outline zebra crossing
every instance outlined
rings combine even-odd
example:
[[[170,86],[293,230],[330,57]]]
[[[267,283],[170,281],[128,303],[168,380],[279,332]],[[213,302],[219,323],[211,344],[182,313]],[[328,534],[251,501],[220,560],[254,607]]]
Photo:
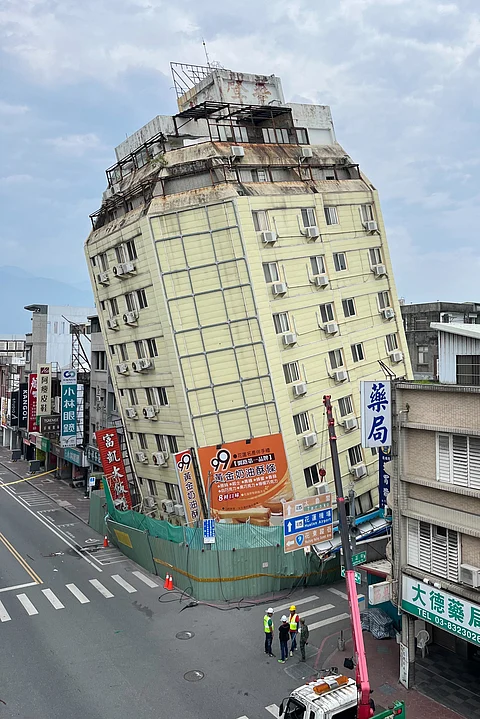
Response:
[[[50,588],[41,589],[39,594],[34,587],[30,592],[30,596],[24,593],[4,595],[0,604],[0,623],[9,622],[25,614],[31,617],[41,614],[52,608],[58,611],[66,609],[72,602],[84,605],[89,604],[94,598],[101,597],[108,600],[113,599],[117,596],[135,594],[140,588],[159,588],[160,584],[139,571],[133,571],[129,577],[131,583],[118,574],[112,575],[108,578],[102,578],[102,582],[95,578],[88,580],[88,587],[82,584],[81,588],[74,583],[66,583],[54,591]],[[109,580],[113,580],[111,584]]]
[[[322,604],[318,604],[319,598],[316,594],[298,599],[292,599],[288,602],[283,604],[274,606],[274,616],[278,616],[282,613],[288,612],[289,607],[293,604],[297,607],[297,614],[302,618],[312,617],[316,615],[329,613],[330,614],[326,617],[313,622],[309,620],[307,623],[310,633],[317,629],[349,619],[350,614],[346,611],[331,615],[331,611],[338,611],[336,604],[328,602]],[[347,595],[334,587],[331,587],[326,590],[332,595],[332,602],[334,601],[333,597],[336,596],[347,602]],[[311,605],[315,603],[315,606],[307,606],[305,609],[305,605]]]

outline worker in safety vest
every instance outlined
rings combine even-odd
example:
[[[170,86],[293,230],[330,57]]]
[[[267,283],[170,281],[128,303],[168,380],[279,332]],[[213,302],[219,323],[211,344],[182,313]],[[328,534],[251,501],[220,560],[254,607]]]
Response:
[[[289,624],[290,630],[290,637],[291,641],[290,650],[290,656],[293,656],[293,652],[297,649],[296,639],[298,631],[299,617],[296,611],[296,606],[292,605],[290,608]]]
[[[274,655],[272,652],[272,644],[274,628],[273,619],[272,620],[274,610],[271,608],[269,608],[264,616],[264,623],[265,645],[265,652],[268,656],[273,657]]]

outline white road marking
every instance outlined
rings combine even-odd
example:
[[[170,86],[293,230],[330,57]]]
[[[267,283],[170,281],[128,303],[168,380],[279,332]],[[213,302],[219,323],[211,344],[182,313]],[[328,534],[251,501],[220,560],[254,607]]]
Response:
[[[3,604],[0,601],[0,622],[4,622],[12,620],[8,613]]]
[[[65,608],[61,601],[59,600],[51,589],[43,589],[42,592],[55,609],[61,609]]]
[[[37,585],[39,583],[37,582],[32,582],[28,583],[2,588],[0,588],[0,593],[11,591],[28,587]]]
[[[271,714],[278,719],[279,715],[279,709],[278,705],[274,704],[265,707],[265,709]]]
[[[112,593],[102,584],[97,580],[95,579],[88,580],[92,585],[94,587],[106,598],[110,598],[114,597],[113,593]]]
[[[310,631],[328,625],[328,624],[337,622],[345,619],[349,619],[350,615],[346,613],[342,613],[342,614],[331,617],[327,619],[316,622],[308,625]]]
[[[297,600],[292,600],[288,603],[278,606],[274,608],[274,612],[280,611],[284,609],[289,609],[289,607],[293,605],[297,606],[317,600],[319,596],[312,595],[305,598]]]
[[[26,594],[20,594],[16,596],[20,602],[29,616],[38,614],[38,611],[30,600]]]
[[[127,591],[127,592],[132,593],[136,592],[137,590],[130,584],[119,575],[112,575],[112,579],[115,581]]]
[[[303,618],[320,612],[327,611],[333,609],[335,609],[335,606],[331,604],[326,604],[310,610],[297,612],[299,613],[300,618]]]
[[[81,604],[89,603],[90,600],[77,588],[75,584],[71,583],[73,584],[69,584],[65,585],[69,590],[77,599]]]
[[[348,595],[345,593],[335,588],[328,588],[328,591],[342,598],[343,599],[348,601]]]
[[[134,575],[148,586],[152,588],[157,588],[159,585],[148,577],[138,571],[133,571],[132,574]]]

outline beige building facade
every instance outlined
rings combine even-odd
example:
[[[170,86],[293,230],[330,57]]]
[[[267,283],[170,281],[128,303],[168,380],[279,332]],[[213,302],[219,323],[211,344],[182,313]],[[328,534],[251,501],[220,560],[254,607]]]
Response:
[[[205,80],[179,97],[179,115],[156,118],[117,148],[117,164],[106,172],[109,184],[99,211],[92,216],[93,229],[85,245],[109,366],[143,495],[180,503],[172,452],[281,432],[296,497],[315,493],[321,481],[333,482],[322,396],[330,394],[335,405],[342,472],[346,489],[354,481],[359,511],[367,511],[378,503],[378,458],[360,447],[359,380],[384,377],[379,359],[398,377],[412,376],[378,195],[370,181],[336,141],[329,107],[285,104],[279,79],[205,69]],[[327,469],[324,481],[319,474],[319,468]]]

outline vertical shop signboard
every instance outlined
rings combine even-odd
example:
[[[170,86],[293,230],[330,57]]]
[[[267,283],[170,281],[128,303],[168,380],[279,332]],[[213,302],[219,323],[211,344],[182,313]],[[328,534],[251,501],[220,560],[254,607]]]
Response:
[[[36,420],[37,416],[37,373],[31,373],[28,377],[28,422],[27,426],[28,432],[39,432],[39,427]]]
[[[103,469],[112,498],[116,508],[123,511],[127,510],[132,508],[132,501],[123,458],[121,452],[118,434],[116,428],[109,428],[95,432],[96,439],[100,454]]]
[[[61,385],[61,422],[60,443],[61,447],[75,447],[77,444],[77,372],[73,369],[62,370]]]
[[[19,408],[19,427],[23,428],[27,428],[28,418],[28,399],[29,395],[28,388],[28,383],[21,383],[19,386],[20,403]]]
[[[37,367],[37,380],[38,384],[37,397],[37,417],[51,414],[51,364],[39,364]]]

